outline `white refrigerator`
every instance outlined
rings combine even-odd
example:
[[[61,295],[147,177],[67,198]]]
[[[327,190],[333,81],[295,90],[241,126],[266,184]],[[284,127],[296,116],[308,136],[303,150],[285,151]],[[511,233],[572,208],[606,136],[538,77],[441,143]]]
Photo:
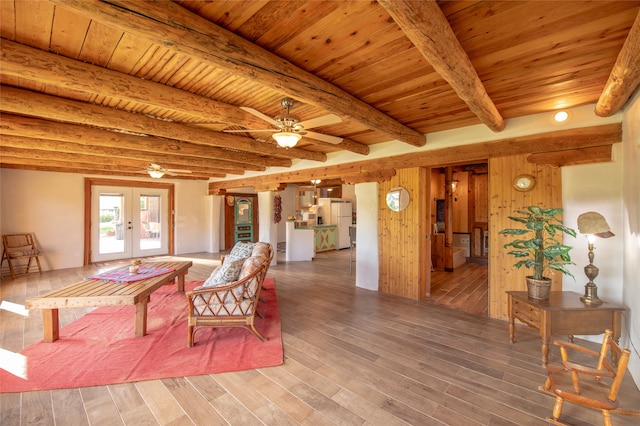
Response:
[[[331,224],[337,225],[336,234],[337,249],[350,248],[350,243],[349,228],[352,223],[352,204],[350,200],[339,202],[331,202]]]

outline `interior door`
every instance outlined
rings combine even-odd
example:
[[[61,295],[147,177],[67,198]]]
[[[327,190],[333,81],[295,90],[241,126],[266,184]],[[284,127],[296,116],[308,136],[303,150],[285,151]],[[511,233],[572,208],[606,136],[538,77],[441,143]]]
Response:
[[[102,186],[94,186],[92,190],[91,215],[91,262],[103,261],[168,254],[168,237],[170,230],[168,226],[168,190],[161,188],[149,188]]]

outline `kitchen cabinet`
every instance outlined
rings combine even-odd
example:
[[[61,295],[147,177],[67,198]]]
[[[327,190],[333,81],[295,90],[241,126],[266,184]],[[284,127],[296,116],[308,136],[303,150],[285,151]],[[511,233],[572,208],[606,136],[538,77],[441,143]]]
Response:
[[[314,227],[315,252],[321,252],[331,250],[335,250],[337,247],[336,243],[337,243],[336,239],[337,235],[336,230],[337,229],[336,225],[319,225]]]

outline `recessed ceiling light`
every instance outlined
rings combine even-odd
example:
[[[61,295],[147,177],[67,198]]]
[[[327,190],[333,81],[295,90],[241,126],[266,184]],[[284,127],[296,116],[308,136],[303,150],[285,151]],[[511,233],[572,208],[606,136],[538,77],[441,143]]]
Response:
[[[568,119],[569,115],[567,111],[559,111],[554,114],[554,121],[558,123],[560,123],[565,121]]]

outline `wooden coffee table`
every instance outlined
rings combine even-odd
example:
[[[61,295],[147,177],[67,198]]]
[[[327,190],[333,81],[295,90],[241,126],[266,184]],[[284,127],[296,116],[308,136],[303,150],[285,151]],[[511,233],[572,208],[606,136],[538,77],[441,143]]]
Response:
[[[53,342],[59,339],[59,322],[58,309],[64,308],[92,307],[122,305],[135,305],[134,333],[137,338],[146,335],[147,317],[147,307],[151,293],[164,285],[173,283],[178,277],[178,291],[184,292],[184,281],[188,270],[192,265],[192,261],[168,261],[166,262],[144,262],[142,265],[174,269],[170,272],[138,281],[126,283],[96,279],[86,279],[51,292],[33,298],[26,301],[26,308],[30,310],[42,309],[43,321],[44,342]]]

